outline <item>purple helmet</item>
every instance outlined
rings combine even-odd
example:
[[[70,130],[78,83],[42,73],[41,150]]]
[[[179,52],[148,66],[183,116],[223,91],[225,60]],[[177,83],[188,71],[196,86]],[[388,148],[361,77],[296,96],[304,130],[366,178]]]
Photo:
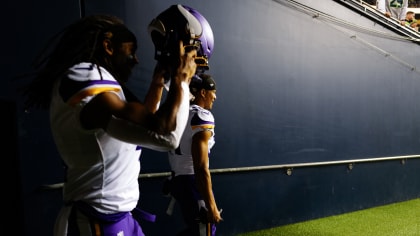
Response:
[[[178,5],[173,5],[161,13],[154,19],[151,22],[148,27],[149,34],[150,34],[155,47],[155,59],[164,64],[170,64],[171,60],[177,60],[179,49],[179,41],[182,40],[186,48],[191,47],[197,49],[198,55],[196,62],[200,70],[208,70],[208,60],[212,53],[214,42],[213,33],[209,24],[205,18],[196,10],[187,6],[176,4]]]
[[[196,10],[190,7],[183,5],[183,7],[189,11],[195,18],[197,18],[200,23],[202,27],[202,33],[199,39],[201,43],[200,48],[198,51],[198,56],[196,60],[197,65],[203,69],[203,70],[207,70],[209,69],[208,62],[212,54],[214,47],[214,37],[212,29],[210,25],[204,16]]]

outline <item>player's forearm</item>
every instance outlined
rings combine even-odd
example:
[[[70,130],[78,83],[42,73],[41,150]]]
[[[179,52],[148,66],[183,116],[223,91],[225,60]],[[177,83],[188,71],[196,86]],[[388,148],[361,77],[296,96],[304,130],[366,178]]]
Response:
[[[152,80],[149,86],[149,89],[146,95],[144,102],[145,105],[150,112],[154,113],[158,110],[161,100],[164,87],[164,83],[165,79],[164,78],[166,71],[159,63],[157,63],[154,70]]]
[[[171,83],[170,88],[165,102],[155,114],[154,118],[157,123],[156,126],[159,127],[159,133],[166,133],[178,130],[179,127],[182,127],[182,131],[184,129],[188,118],[189,110],[189,88],[187,82]]]
[[[206,206],[209,210],[216,209],[217,209],[217,207],[212,189],[212,184],[210,172],[208,169],[206,170],[196,172],[195,175],[197,187],[203,199],[206,204]]]
[[[148,92],[145,97],[144,104],[148,110],[152,113],[154,113],[158,110],[160,103],[164,87],[164,85],[163,84],[153,83],[151,83]]]
[[[180,136],[182,135],[182,131],[176,130],[177,132],[174,131],[167,134],[160,134],[151,130],[147,127],[122,119],[112,116],[106,126],[105,131],[111,136],[122,141],[138,145],[144,148],[147,148],[158,151],[167,151],[175,149],[179,146]]]

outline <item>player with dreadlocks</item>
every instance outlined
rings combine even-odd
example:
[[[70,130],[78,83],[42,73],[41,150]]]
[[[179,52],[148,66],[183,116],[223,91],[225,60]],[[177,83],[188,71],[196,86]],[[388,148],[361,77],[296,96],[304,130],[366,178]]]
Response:
[[[197,51],[184,40],[177,41],[177,57],[163,66],[158,61],[147,95],[142,103],[125,88],[133,68],[138,62],[136,54],[137,44],[135,35],[116,17],[104,15],[92,15],[81,19],[67,27],[60,35],[53,47],[36,66],[38,72],[25,91],[26,99],[26,109],[39,108],[49,109],[51,130],[58,150],[64,163],[66,172],[63,190],[64,205],[56,221],[54,236],[75,235],[89,236],[94,235],[114,235],[137,236],[144,235],[140,226],[133,216],[140,211],[136,208],[139,198],[138,176],[140,172],[140,160],[141,148],[148,148],[159,151],[167,151],[177,147],[188,118],[189,102],[189,83],[197,68],[195,58]],[[168,74],[171,82],[165,102],[159,107]],[[193,48],[187,52],[186,48]]]

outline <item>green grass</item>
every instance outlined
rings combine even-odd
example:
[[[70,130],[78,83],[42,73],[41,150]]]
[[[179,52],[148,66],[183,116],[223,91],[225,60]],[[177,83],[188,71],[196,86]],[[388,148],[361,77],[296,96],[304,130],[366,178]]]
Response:
[[[420,199],[413,200],[376,207],[344,214],[317,219],[268,229],[240,234],[236,236],[315,236],[420,236]]]

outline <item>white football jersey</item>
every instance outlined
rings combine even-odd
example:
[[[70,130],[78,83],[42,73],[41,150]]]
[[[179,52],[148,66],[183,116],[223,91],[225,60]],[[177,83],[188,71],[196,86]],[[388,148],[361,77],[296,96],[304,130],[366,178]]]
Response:
[[[215,121],[213,116],[211,112],[197,105],[193,104],[190,107],[189,119],[181,140],[180,144],[178,148],[169,152],[168,155],[171,170],[175,172],[175,175],[189,175],[194,174],[193,162],[192,158],[191,149],[192,138],[195,133],[202,131],[207,130],[212,132],[212,136],[209,140],[208,145],[209,154],[211,149],[215,143],[214,135],[215,137],[214,129],[215,125]]]
[[[136,207],[139,197],[138,177],[140,172],[140,159],[141,149],[135,145],[120,141],[110,136],[101,129],[93,130],[84,130],[79,121],[79,114],[84,105],[101,92],[108,91],[116,93],[121,99],[126,100],[120,85],[108,71],[91,63],[80,63],[69,69],[67,74],[55,83],[52,96],[52,102],[50,108],[50,120],[53,136],[59,152],[67,169],[67,179],[64,184],[63,195],[65,201],[73,201],[82,200],[94,207],[97,211],[107,214],[122,211],[130,211]]]

